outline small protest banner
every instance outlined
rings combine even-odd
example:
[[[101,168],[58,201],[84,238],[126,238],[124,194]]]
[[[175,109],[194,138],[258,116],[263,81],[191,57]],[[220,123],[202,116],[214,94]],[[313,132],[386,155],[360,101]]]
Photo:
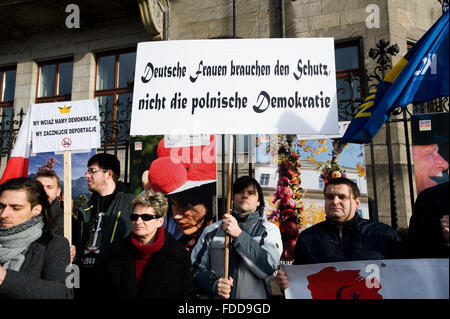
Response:
[[[100,125],[98,101],[95,99],[93,100],[67,101],[63,102],[34,104],[31,107],[31,119],[32,145],[33,153],[37,153],[55,151],[60,151],[87,150],[100,147]]]
[[[72,189],[72,176],[71,151],[84,150],[88,150],[100,147],[100,124],[98,100],[94,99],[92,100],[68,101],[50,103],[34,104],[30,106],[30,116],[29,125],[31,126],[32,146],[32,153],[38,153],[54,151],[64,151],[64,235],[71,243]]]

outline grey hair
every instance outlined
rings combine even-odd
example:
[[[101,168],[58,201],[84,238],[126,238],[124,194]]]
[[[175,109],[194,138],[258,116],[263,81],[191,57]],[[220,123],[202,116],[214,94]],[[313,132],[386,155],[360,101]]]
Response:
[[[168,208],[168,200],[163,194],[159,192],[155,193],[149,192],[143,192],[136,197],[131,203],[133,210],[134,210],[136,206],[140,206],[151,207],[154,209],[156,215],[163,217],[167,214]]]

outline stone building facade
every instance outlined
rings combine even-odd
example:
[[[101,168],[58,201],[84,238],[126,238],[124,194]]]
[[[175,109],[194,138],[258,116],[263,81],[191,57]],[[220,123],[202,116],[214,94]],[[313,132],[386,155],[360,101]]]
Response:
[[[44,66],[56,64],[59,71],[63,63],[72,63],[71,89],[60,96],[76,100],[107,96],[113,103],[124,94],[130,94],[130,85],[99,88],[100,78],[103,71],[99,71],[100,58],[116,57],[116,66],[121,57],[127,57],[135,51],[138,43],[145,41],[234,38],[265,38],[332,37],[344,61],[348,48],[356,48],[355,55],[347,55],[348,59],[357,58],[355,75],[361,77],[365,70],[372,70],[375,65],[368,52],[383,38],[399,45],[400,51],[393,59],[394,64],[406,53],[408,46],[417,41],[442,13],[441,3],[436,0],[236,0],[236,15],[233,19],[233,0],[160,0],[112,1],[102,0],[98,1],[78,1],[79,28],[69,26],[77,19],[76,11],[67,11],[68,1],[0,1],[0,76],[11,70],[15,71],[13,100],[5,101],[0,94],[0,106],[3,114],[28,108],[30,104],[57,98],[58,92],[49,95],[47,99],[40,96],[40,77]],[[399,227],[407,227],[411,210],[405,155],[405,137],[402,125],[393,124],[391,128],[399,220]],[[378,200],[378,216],[381,221],[390,224],[389,194],[385,132],[383,128],[374,139],[374,151]],[[370,157],[370,149],[366,147],[369,198],[373,194]],[[248,164],[241,164],[240,169],[244,173],[248,171]],[[6,157],[2,157],[1,172],[5,168]],[[119,158],[124,161],[125,153],[119,151]],[[0,89],[5,90],[6,82],[1,82]],[[219,193],[222,186],[219,176]]]

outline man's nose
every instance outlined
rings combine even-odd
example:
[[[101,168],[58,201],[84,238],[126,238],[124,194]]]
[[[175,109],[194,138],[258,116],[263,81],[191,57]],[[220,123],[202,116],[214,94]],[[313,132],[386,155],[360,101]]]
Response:
[[[337,196],[333,196],[332,200],[331,200],[333,204],[338,204],[340,201],[339,197],[336,195]]]
[[[0,210],[0,218],[4,218],[8,216],[10,212],[10,208],[9,210],[8,207],[4,207],[4,208]]]
[[[183,216],[184,215],[182,211],[178,210],[173,210],[173,216],[174,220],[180,220]]]
[[[438,153],[436,153],[435,158],[435,160],[438,166],[441,170],[447,170],[449,166],[448,162]]]

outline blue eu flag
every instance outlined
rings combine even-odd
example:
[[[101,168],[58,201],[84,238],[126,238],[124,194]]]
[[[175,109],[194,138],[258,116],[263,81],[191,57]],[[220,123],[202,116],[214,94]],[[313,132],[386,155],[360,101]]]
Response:
[[[360,106],[358,111],[340,142],[340,145],[347,143],[369,143],[383,125],[394,108],[405,106],[411,103],[420,103],[440,97],[449,95],[449,11],[446,11],[440,18],[402,59],[396,64],[374,90],[372,90]]]

